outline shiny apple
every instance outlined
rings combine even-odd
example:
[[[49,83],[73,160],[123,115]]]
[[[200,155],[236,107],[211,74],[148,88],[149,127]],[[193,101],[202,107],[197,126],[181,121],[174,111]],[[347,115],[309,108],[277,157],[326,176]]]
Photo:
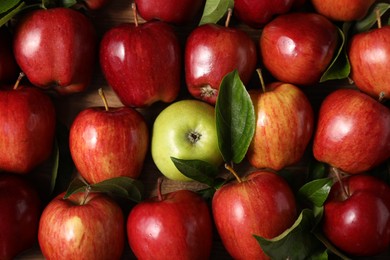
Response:
[[[342,21],[344,22],[360,20],[366,16],[370,8],[376,1],[374,0],[310,0],[315,10],[319,13],[334,21]]]

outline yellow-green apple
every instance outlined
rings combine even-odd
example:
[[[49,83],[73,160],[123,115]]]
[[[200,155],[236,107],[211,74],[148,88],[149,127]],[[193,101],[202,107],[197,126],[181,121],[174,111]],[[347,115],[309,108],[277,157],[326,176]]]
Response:
[[[7,260],[13,259],[21,252],[34,246],[37,241],[39,219],[41,214],[41,202],[37,192],[24,177],[1,172],[0,175],[0,205],[1,209],[0,228],[0,259]]]
[[[201,196],[194,192],[189,190],[179,190],[164,194],[161,193],[161,188],[159,188],[157,196],[146,200],[138,204],[131,210],[127,220],[127,231],[129,243],[132,251],[138,259],[209,259],[212,247],[213,227],[209,206]]]
[[[255,134],[247,153],[247,157],[251,165],[257,168],[270,168],[277,171],[285,167],[296,163],[301,159],[312,136],[314,127],[313,110],[309,101],[304,92],[297,87],[291,84],[279,82],[275,82],[265,86],[263,91],[257,90],[250,90],[249,92],[254,106],[256,117],[256,121]]]
[[[4,25],[0,29],[0,84],[8,84],[15,81],[17,79],[18,71],[19,70],[14,57],[12,47],[12,35]]]
[[[329,195],[324,205],[324,212],[322,225],[322,229],[325,235],[336,247],[349,254],[356,256],[373,256],[384,252],[390,247],[390,186],[381,180],[369,175],[360,174],[358,175],[352,175],[342,179],[341,182],[336,182],[332,187]]]
[[[310,0],[316,12],[323,15],[332,20],[337,21],[349,22],[352,21],[360,20],[366,16],[370,7],[377,1],[373,0]]]
[[[350,39],[348,54],[351,66],[351,72],[350,77],[358,88],[362,91],[376,98],[381,98],[390,99],[390,76],[387,69],[390,67],[390,26],[388,25],[380,28],[373,29],[369,31],[356,34]]]
[[[39,245],[43,255],[47,259],[120,259],[124,251],[125,235],[125,228],[123,212],[116,202],[106,195],[102,193],[88,193],[80,192],[72,195],[68,198],[64,199],[64,193],[60,194],[51,201],[44,209],[39,222],[38,237]]]
[[[313,148],[313,153],[316,159],[329,164],[350,174],[362,173],[371,169],[389,158],[390,154],[390,110],[386,107],[369,96],[355,89],[340,89],[333,92],[327,96],[321,105],[318,118],[317,127],[314,135]]]
[[[324,16],[314,13],[307,12],[305,13],[292,13],[281,15],[274,19],[265,26],[260,36],[259,45],[260,45],[261,59],[266,69],[279,81],[299,85],[311,85],[319,82],[321,77],[330,64],[332,60],[337,47],[339,38],[337,27]]]
[[[74,120],[70,128],[69,139],[69,144],[70,152],[76,167],[82,177],[89,183],[95,183],[112,178],[123,176],[136,178],[140,175],[149,145],[149,134],[147,125],[142,115],[135,108],[123,107],[109,108],[106,102],[105,107],[91,107],[84,110],[79,113]]]
[[[61,8],[41,9],[26,13],[17,26],[15,30],[13,48],[16,60],[21,69],[26,75],[30,82],[36,86],[43,88],[52,88],[62,95],[84,91],[90,83],[95,65],[96,47],[97,39],[95,29],[90,20],[83,14],[70,8]]]
[[[272,238],[282,233],[294,223],[297,217],[297,207],[294,195],[290,187],[282,177],[273,172],[267,171],[255,171],[243,178],[235,180],[224,185],[215,192],[212,201],[212,211],[215,224],[224,246],[231,256],[235,259],[270,259],[263,251],[253,235],[261,236],[265,238]]]
[[[219,150],[214,107],[205,102],[197,100],[182,100],[173,103],[160,112],[154,122],[151,145],[151,152],[153,160],[160,171],[168,178],[174,180],[187,181],[191,180],[180,172],[172,162],[171,157],[187,160],[193,159],[202,160],[217,166],[221,164],[223,160]]]
[[[56,115],[54,106],[50,97],[37,88],[20,86],[15,89],[1,90],[0,93],[0,169],[6,171],[21,174],[26,174],[49,158],[52,152],[56,123]]]

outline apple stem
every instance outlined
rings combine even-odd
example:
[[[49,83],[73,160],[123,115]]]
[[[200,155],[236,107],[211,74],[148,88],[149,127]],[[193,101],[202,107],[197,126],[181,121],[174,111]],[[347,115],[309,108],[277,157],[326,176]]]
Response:
[[[340,185],[342,189],[343,194],[345,199],[349,197],[350,197],[349,191],[347,189],[343,182],[341,177],[341,173],[340,170],[334,167],[331,167],[331,169],[333,173]]]
[[[162,184],[164,179],[163,177],[159,177],[157,181],[157,193],[158,201],[163,201],[162,188]]]
[[[381,19],[380,9],[378,7],[376,10],[377,27],[380,28],[382,28],[382,24]]]
[[[383,91],[379,93],[379,95],[378,102],[381,103],[384,101],[385,97],[385,93]]]
[[[135,26],[138,27],[138,21],[137,8],[135,3],[133,2],[131,6],[132,8],[133,13],[134,21]]]
[[[85,189],[84,197],[82,203],[81,201],[81,205],[84,205],[86,202],[91,190],[91,186],[89,185],[87,185]]]
[[[104,89],[100,88],[99,87],[98,92],[103,101],[104,105],[106,111],[109,111],[109,108],[108,103],[103,90]]]
[[[14,85],[13,89],[15,90],[19,87],[20,83],[20,82],[25,75],[23,72],[20,72],[18,77]]]
[[[256,70],[256,71],[259,77],[260,83],[264,94],[266,91],[263,75],[262,77],[262,72],[260,68],[259,68],[257,69]]]
[[[232,8],[228,8],[226,21],[225,22],[225,27],[229,27],[230,22],[232,14]]]
[[[229,169],[229,172],[233,174],[236,179],[237,179],[238,183],[241,183],[242,181],[238,174],[237,173],[233,168],[233,166],[226,163],[225,162],[225,167],[228,171]]]

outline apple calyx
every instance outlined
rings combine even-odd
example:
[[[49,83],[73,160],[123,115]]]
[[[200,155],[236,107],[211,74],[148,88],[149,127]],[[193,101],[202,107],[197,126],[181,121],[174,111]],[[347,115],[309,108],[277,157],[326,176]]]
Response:
[[[229,163],[225,163],[225,167],[236,179],[238,183],[242,183],[242,179],[239,177],[238,173],[234,170],[233,166],[228,164]]]
[[[99,88],[98,91],[99,96],[101,97],[105,108],[105,111],[109,111],[108,101],[107,100],[105,96],[104,92],[102,88]]]
[[[136,4],[133,2],[131,5],[132,13],[133,11],[134,23],[137,28],[138,26],[138,17]]]
[[[187,135],[187,139],[189,140],[192,145],[194,145],[199,141],[202,136],[199,132],[194,131],[190,131]]]
[[[259,68],[257,69],[256,70],[256,71],[259,77],[260,83],[263,93],[266,93],[266,89],[264,79],[262,74],[262,70]]]
[[[25,75],[23,72],[20,72],[18,77],[13,87],[13,90],[19,89],[18,88],[20,84],[20,82]]]
[[[200,88],[201,92],[201,97],[205,97],[207,98],[217,95],[217,90],[213,88],[209,85],[208,84]]]
[[[345,186],[341,175],[342,175],[341,171],[337,168],[335,167],[331,167],[331,174],[335,177],[341,188],[342,194],[341,193],[341,198],[343,201],[349,198],[350,197],[350,193],[347,186],[346,185]]]

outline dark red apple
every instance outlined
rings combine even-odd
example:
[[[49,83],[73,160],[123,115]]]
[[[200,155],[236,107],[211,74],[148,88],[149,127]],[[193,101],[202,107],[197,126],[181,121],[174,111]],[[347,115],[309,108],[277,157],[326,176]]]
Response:
[[[224,185],[216,191],[212,201],[212,207],[215,224],[224,246],[231,256],[235,259],[270,259],[263,251],[253,235],[257,235],[267,238],[272,238],[282,233],[294,223],[297,217],[297,209],[294,195],[291,189],[285,180],[275,173],[267,171],[256,171],[239,181],[234,181]]]
[[[12,47],[12,36],[8,30],[5,26],[0,27],[0,83],[7,84],[16,81],[19,70],[14,57]]]
[[[319,13],[334,21],[342,21],[344,22],[360,20],[366,16],[370,7],[377,1],[373,0],[310,0],[315,10]]]
[[[101,9],[110,2],[112,1],[110,0],[82,0],[87,7],[88,9],[93,10],[97,10]]]
[[[157,197],[154,197],[140,203],[133,208],[130,213],[127,220],[127,231],[130,247],[138,259],[207,259],[210,257],[212,242],[212,221],[210,211],[207,204],[203,198],[195,192],[187,190],[179,190],[162,195],[159,187]]]
[[[9,174],[2,172],[0,175],[0,206],[1,210],[0,225],[0,259],[7,260],[13,259],[21,252],[32,247],[37,241],[38,227],[41,210],[41,202],[37,192],[23,177]]]
[[[313,152],[316,159],[351,174],[359,173],[367,171],[389,158],[390,154],[390,110],[386,107],[369,96],[357,90],[351,89],[339,89],[327,96],[321,105],[313,145]]]
[[[47,259],[119,259],[123,255],[125,236],[124,217],[121,209],[115,201],[102,193],[88,193],[80,192],[72,195],[66,200],[63,193],[54,198],[45,208],[40,219],[38,234],[39,245],[43,255]]]
[[[22,18],[15,31],[13,47],[16,60],[22,70],[26,75],[30,82],[36,86],[43,88],[54,88],[59,94],[67,94],[84,91],[90,83],[95,65],[96,36],[95,29],[89,19],[79,12],[69,8],[53,8],[51,9],[41,9],[29,12]]]
[[[383,252],[390,247],[390,187],[384,182],[374,177],[367,175],[353,175],[342,179],[342,182],[336,182],[331,189],[330,193],[324,205],[324,211],[322,227],[325,235],[336,247],[349,254],[356,256],[373,256]]]
[[[310,85],[318,83],[321,77],[330,64],[332,60],[338,44],[339,35],[337,27],[324,16],[314,13],[290,13],[279,16],[267,24],[262,31],[260,38],[261,59],[267,70],[279,81],[299,85]]]

